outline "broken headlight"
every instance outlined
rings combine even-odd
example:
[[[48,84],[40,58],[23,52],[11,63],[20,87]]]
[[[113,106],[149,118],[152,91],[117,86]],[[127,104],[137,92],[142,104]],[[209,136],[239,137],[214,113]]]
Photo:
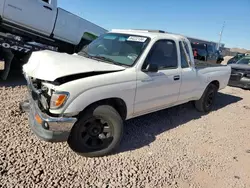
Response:
[[[66,102],[69,97],[69,93],[67,92],[53,92],[52,97],[51,95],[50,105],[50,109],[57,109],[63,106]]]

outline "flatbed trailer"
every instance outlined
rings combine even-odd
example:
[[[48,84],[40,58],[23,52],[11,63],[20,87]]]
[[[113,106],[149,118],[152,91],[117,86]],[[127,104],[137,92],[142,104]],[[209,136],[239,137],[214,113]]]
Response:
[[[0,79],[5,80],[7,79],[12,63],[14,59],[20,62],[20,65],[25,64],[33,51],[47,50],[58,51],[58,48],[54,46],[48,46],[43,44],[32,42],[26,42],[22,37],[15,35],[7,33],[0,32]],[[12,65],[15,66],[17,65]]]

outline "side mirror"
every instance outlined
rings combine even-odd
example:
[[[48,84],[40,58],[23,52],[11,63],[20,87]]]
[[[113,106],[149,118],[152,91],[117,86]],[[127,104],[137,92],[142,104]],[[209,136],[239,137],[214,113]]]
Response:
[[[146,69],[145,71],[148,72],[158,72],[158,65],[156,64],[149,64]]]

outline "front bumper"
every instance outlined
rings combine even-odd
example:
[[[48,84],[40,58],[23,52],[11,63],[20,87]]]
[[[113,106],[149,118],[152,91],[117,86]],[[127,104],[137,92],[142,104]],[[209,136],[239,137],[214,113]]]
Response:
[[[34,100],[31,93],[34,89],[31,85],[30,81],[28,79],[28,86],[29,90],[28,99],[26,102],[22,103],[21,104],[22,109],[27,109],[24,111],[28,111],[29,115],[29,125],[31,129],[35,134],[37,136],[41,139],[50,142],[60,142],[67,141],[68,137],[73,126],[77,120],[76,118],[68,117],[52,117],[47,114],[42,112],[39,108],[38,105],[38,101]]]
[[[229,81],[228,85],[233,87],[237,87],[246,89],[250,89],[250,78],[244,77],[240,77],[238,74],[234,75],[232,74]]]

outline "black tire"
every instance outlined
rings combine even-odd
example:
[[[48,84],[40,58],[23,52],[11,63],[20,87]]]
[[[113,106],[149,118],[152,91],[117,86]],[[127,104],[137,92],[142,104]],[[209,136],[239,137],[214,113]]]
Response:
[[[92,107],[85,111],[84,110],[84,114],[81,114],[80,117],[72,129],[70,135],[68,139],[68,144],[71,149],[75,152],[83,156],[90,157],[99,157],[111,154],[119,145],[122,138],[123,132],[123,122],[121,117],[117,111],[112,107],[108,105],[101,105],[99,106]]]
[[[207,112],[211,111],[212,108],[215,100],[218,89],[218,87],[217,86],[213,84],[209,84],[204,92],[202,96],[199,100],[195,101],[195,106],[198,111],[203,112]]]
[[[11,66],[13,66],[12,64],[14,57],[14,55],[10,49],[7,49],[3,48],[1,49],[0,50],[0,54],[3,58],[4,62],[5,60],[4,70],[1,70],[0,73],[0,78],[3,80],[7,80],[9,73],[11,69]]]

